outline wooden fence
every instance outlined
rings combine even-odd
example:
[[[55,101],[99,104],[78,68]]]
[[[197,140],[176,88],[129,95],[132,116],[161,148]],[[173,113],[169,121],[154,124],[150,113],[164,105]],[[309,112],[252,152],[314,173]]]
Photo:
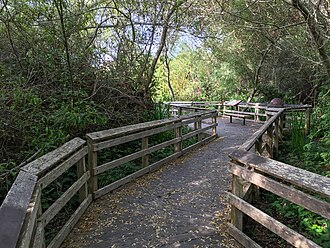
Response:
[[[17,177],[0,208],[0,246],[8,248],[21,247],[32,248],[46,247],[45,236],[45,228],[69,202],[75,198],[79,198],[79,206],[47,245],[47,247],[59,247],[84,212],[93,200],[129,182],[138,177],[151,171],[168,162],[217,137],[216,128],[216,122],[217,112],[203,109],[186,109],[193,114],[113,129],[87,134],[87,141],[76,137],[62,146],[23,167]],[[141,159],[142,169],[99,189],[97,181],[99,175],[135,159]],[[98,165],[98,153],[105,151],[109,148],[137,140],[141,143],[140,150],[128,155]],[[70,173],[75,175],[75,181],[46,209],[41,203],[46,191],[56,187],[56,181],[65,179],[64,173]],[[171,146],[173,147],[173,154],[149,165],[149,155],[159,150]],[[149,138],[153,135],[165,132],[173,132],[172,138],[161,143],[150,145]],[[197,142],[187,147],[182,147],[183,141],[196,136]],[[188,125],[193,125],[194,129],[187,133],[181,131]],[[208,119],[208,124],[203,126],[201,123]],[[86,161],[88,154],[88,164]]]
[[[241,102],[236,106],[228,105],[228,102],[210,101],[179,101],[175,102],[164,102],[171,106],[171,112],[174,116],[175,114],[181,115],[185,109],[190,108],[212,108],[217,110],[220,116],[227,110],[231,108],[235,108],[235,110],[251,115],[253,120],[259,122],[263,122],[267,121],[269,117],[275,114],[279,111],[279,108],[268,107],[266,103],[249,103]],[[283,126],[290,123],[292,114],[295,113],[301,113],[305,112],[306,129],[309,129],[311,105],[284,104],[283,107],[285,109],[285,113],[283,119]]]
[[[278,109],[276,114],[274,110],[272,115],[264,125],[248,140],[237,150],[230,154],[231,161],[229,165],[229,171],[233,174],[232,183],[232,190],[228,194],[229,203],[232,205],[231,217],[231,221],[228,225],[230,234],[241,244],[245,247],[261,247],[244,233],[243,218],[246,214],[248,216],[282,238],[295,247],[320,247],[312,241],[260,210],[253,206],[250,202],[258,200],[259,187],[288,200],[321,216],[330,219],[330,204],[324,200],[318,199],[313,195],[316,194],[329,199],[330,195],[330,178],[325,177],[292,166],[272,159],[278,148],[278,143],[282,140],[285,121],[285,116],[295,111],[302,111],[306,114],[305,126],[309,124],[310,110],[305,108],[292,107],[288,109]]]

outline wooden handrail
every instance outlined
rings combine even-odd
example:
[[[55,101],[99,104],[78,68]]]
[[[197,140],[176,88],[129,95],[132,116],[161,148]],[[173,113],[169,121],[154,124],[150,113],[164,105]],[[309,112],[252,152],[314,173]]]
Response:
[[[91,175],[90,184],[90,191],[95,199],[133,180],[138,177],[151,171],[191,150],[191,149],[210,141],[217,137],[215,129],[217,125],[215,119],[217,116],[217,111],[203,109],[203,111],[191,114],[168,119],[160,121],[155,121],[146,123],[127,126],[127,132],[124,128],[120,128],[113,130],[107,130],[95,133],[87,134],[89,151],[89,164]],[[138,158],[142,158],[143,168],[136,172],[126,177],[101,188],[98,187],[98,175],[108,171]],[[101,164],[98,163],[98,153],[108,148],[119,145],[131,142],[136,140],[141,141],[141,150],[114,160]],[[149,164],[148,156],[152,153],[170,146],[174,146],[174,153],[166,158],[152,164]],[[151,146],[148,141],[150,136],[172,130],[175,137],[162,143]],[[182,148],[182,143],[185,139],[198,136],[198,142],[185,149]],[[188,134],[182,135],[182,127],[194,122],[195,130]],[[212,124],[202,128],[201,121],[209,118],[213,119]],[[208,137],[204,138],[200,135],[211,128],[213,132]]]
[[[0,243],[2,247],[11,248],[15,248],[17,244],[19,236],[22,230],[21,229],[23,225],[27,211],[29,203],[37,183],[37,176],[36,176],[24,171],[20,171],[17,177],[7,195],[3,203],[0,208]]]
[[[229,156],[232,160],[229,164],[229,170],[232,174],[232,191],[228,195],[229,202],[232,206],[231,213],[231,222],[228,226],[229,233],[241,244],[245,247],[261,247],[243,232],[243,216],[247,215],[288,242],[295,247],[321,247],[312,241],[283,224],[249,203],[258,200],[259,188],[264,189],[328,219],[330,219],[330,203],[321,198],[329,199],[330,195],[330,179],[326,177],[271,159],[273,156],[273,151],[277,150],[279,141],[283,138],[284,116],[296,111],[305,112],[305,128],[309,129],[310,113],[310,105],[305,106],[292,106],[288,108],[276,109],[272,109],[268,108],[270,117],[266,123],[256,132],[238,149],[232,152]],[[255,153],[251,152],[251,147],[255,147]],[[314,197],[315,193],[322,198]],[[267,150],[267,154],[263,153]]]
[[[85,210],[91,201],[91,195],[88,195],[87,188],[87,182],[90,176],[85,167],[85,157],[87,153],[86,141],[79,138],[74,138],[60,147],[50,152],[21,168],[19,174],[0,208],[0,214],[1,218],[0,227],[0,244],[6,248],[17,247],[43,247],[45,243],[44,231],[45,227],[76,193],[79,193],[80,205],[47,247],[58,247]],[[41,204],[42,190],[49,185],[74,165],[77,165],[77,179],[70,188],[65,191],[43,214]]]
[[[262,172],[300,187],[327,197],[330,197],[330,178],[325,177],[284,163],[268,158],[258,155],[254,153],[242,150],[236,150],[230,154],[230,158],[234,161],[245,166],[258,171]]]
[[[246,141],[240,146],[240,149],[244,149],[244,150],[248,151],[253,147],[260,137],[262,137],[263,134],[266,133],[270,126],[272,126],[279,117],[284,113],[285,109],[282,108],[277,110],[279,111],[274,115],[260,128]]]

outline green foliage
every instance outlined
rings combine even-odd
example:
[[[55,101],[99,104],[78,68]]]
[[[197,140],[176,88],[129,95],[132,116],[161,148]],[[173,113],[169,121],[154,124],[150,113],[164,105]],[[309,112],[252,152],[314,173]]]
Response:
[[[165,119],[170,117],[170,106],[166,104],[164,104],[160,102],[161,103],[154,103],[152,109],[148,111],[147,116],[148,114],[148,119],[151,121],[156,120],[160,120]]]
[[[279,198],[273,202],[272,205],[276,212],[284,218],[285,218],[287,222],[291,223],[290,226],[291,227],[299,232],[301,232],[318,244],[323,247],[330,247],[330,221],[297,205],[290,202],[281,198]]]
[[[170,82],[173,89],[176,100],[214,100],[223,101],[233,97],[243,97],[244,93],[240,90],[239,79],[235,71],[229,63],[217,60],[217,58],[211,52],[204,49],[198,49],[194,50],[190,49],[186,46],[184,46],[179,54],[170,61]],[[160,66],[156,72],[156,76],[158,84],[154,97],[155,101],[171,101],[171,96],[168,87],[166,69],[164,66]]]
[[[298,112],[298,113],[293,112],[290,116],[291,120],[290,121],[291,134],[290,132],[291,140],[291,150],[297,154],[299,159],[302,155],[305,143],[304,124],[304,120],[302,114]]]

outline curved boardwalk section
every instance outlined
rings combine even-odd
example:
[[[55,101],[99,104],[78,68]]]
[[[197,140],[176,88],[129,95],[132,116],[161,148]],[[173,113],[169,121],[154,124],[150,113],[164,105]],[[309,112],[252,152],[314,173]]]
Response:
[[[218,119],[219,124],[218,128],[219,138],[213,142],[170,164],[163,167],[159,170],[144,176],[125,186],[93,202],[72,232],[61,247],[88,247],[99,248],[122,247],[235,247],[234,243],[225,233],[225,224],[228,217],[229,209],[224,200],[224,194],[230,187],[231,178],[227,168],[228,154],[244,142],[260,125],[254,123],[243,126],[241,120],[235,120],[230,124],[228,119]]]

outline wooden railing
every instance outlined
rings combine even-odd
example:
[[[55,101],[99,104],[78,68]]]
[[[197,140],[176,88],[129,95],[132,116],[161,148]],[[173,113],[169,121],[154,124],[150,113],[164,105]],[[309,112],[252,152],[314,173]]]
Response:
[[[203,144],[216,138],[216,122],[217,112],[200,109],[189,115],[123,127],[87,134],[87,142],[79,138],[75,138],[53,151],[28,164],[21,169],[15,181],[0,208],[0,247],[12,248],[17,247],[31,247],[35,248],[46,247],[45,236],[45,229],[59,212],[78,196],[79,200],[79,205],[69,219],[65,222],[52,240],[47,242],[47,247],[59,247],[70,231],[93,200],[125,184],[142,175],[147,173]],[[128,162],[137,159],[141,159],[142,169],[114,182],[100,188],[97,181],[99,175]],[[98,163],[98,153],[106,152],[106,149],[133,141],[140,141],[140,150],[128,155],[110,161],[106,161],[101,164]],[[45,210],[41,203],[46,192],[54,189],[59,181],[65,178],[66,173],[75,174],[75,181],[49,206]],[[159,150],[171,146],[173,147],[173,154],[149,165],[149,155]],[[149,138],[153,135],[165,132],[173,132],[172,138],[161,143],[150,145]],[[187,147],[182,147],[183,141],[196,136],[196,142]],[[188,125],[195,127],[186,134],[181,131]],[[208,124],[203,126],[202,122],[208,119]],[[88,153],[88,160],[86,169],[86,157]]]
[[[210,141],[216,137],[216,121],[217,111],[204,111],[198,113],[154,122],[144,123],[136,125],[87,134],[87,139],[89,150],[89,162],[92,175],[91,182],[91,190],[96,198],[101,196],[136,178],[157,168],[165,163],[177,158],[183,154],[198,146]],[[142,157],[142,169],[126,177],[108,185],[98,189],[97,184],[97,176],[102,173]],[[98,155],[102,150],[130,142],[140,140],[141,146],[141,150],[112,161],[107,161],[99,166],[97,159]],[[152,153],[173,145],[174,147],[173,154],[149,165],[149,161],[148,156]],[[174,137],[159,144],[151,146],[148,141],[150,136],[170,131],[174,132]],[[182,148],[182,142],[187,139],[197,135],[198,142],[186,148]],[[194,130],[186,134],[182,135],[182,128],[192,123],[194,124]],[[203,128],[201,122],[207,119],[212,119],[212,123]],[[207,137],[202,134],[211,129],[212,133]]]
[[[315,243],[252,205],[251,202],[258,201],[259,192],[259,188],[266,190],[330,220],[330,204],[323,199],[329,199],[330,195],[330,178],[325,177],[292,166],[272,159],[278,148],[278,142],[283,138],[284,122],[285,115],[289,115],[294,111],[303,111],[306,113],[305,124],[309,125],[310,110],[305,108],[295,107],[288,109],[278,109],[278,112],[273,111],[272,117],[248,140],[237,150],[230,154],[231,161],[229,165],[229,171],[233,174],[232,183],[232,190],[228,194],[229,203],[232,205],[231,217],[231,221],[228,225],[229,233],[240,243],[245,247],[262,247],[244,233],[243,219],[244,215],[248,216],[282,238],[295,247],[320,247]],[[313,195],[323,196],[319,199]],[[250,151],[254,147],[255,152]]]
[[[178,101],[174,102],[164,102],[171,106],[172,114],[176,114],[181,115],[184,109],[190,108],[212,108],[217,109],[219,115],[222,115],[226,109],[234,108],[236,110],[241,112],[245,112],[250,115],[254,121],[260,122],[264,122],[268,121],[269,117],[275,114],[279,111],[279,108],[268,107],[266,103],[248,103],[242,102],[237,105],[233,107],[227,104],[227,102],[211,101]],[[311,105],[284,104],[282,108],[286,109],[285,115],[283,121],[284,127],[286,122],[290,122],[290,118],[285,118],[285,116],[289,117],[295,112],[306,112],[306,129],[309,129]]]
[[[23,167],[6,197],[0,209],[1,222],[0,223],[0,243],[2,247],[41,247],[45,244],[44,233],[45,228],[50,222],[65,206],[73,196],[77,193],[79,194],[80,205],[71,216],[47,247],[58,247],[86,209],[92,199],[87,190],[87,182],[90,176],[90,172],[86,171],[85,162],[85,157],[87,153],[86,141],[79,138],[75,138],[57,149],[45,155]],[[45,190],[49,185],[53,187],[52,183],[71,168],[75,166],[77,171],[76,180],[57,200],[44,211],[42,210],[41,201]]]

